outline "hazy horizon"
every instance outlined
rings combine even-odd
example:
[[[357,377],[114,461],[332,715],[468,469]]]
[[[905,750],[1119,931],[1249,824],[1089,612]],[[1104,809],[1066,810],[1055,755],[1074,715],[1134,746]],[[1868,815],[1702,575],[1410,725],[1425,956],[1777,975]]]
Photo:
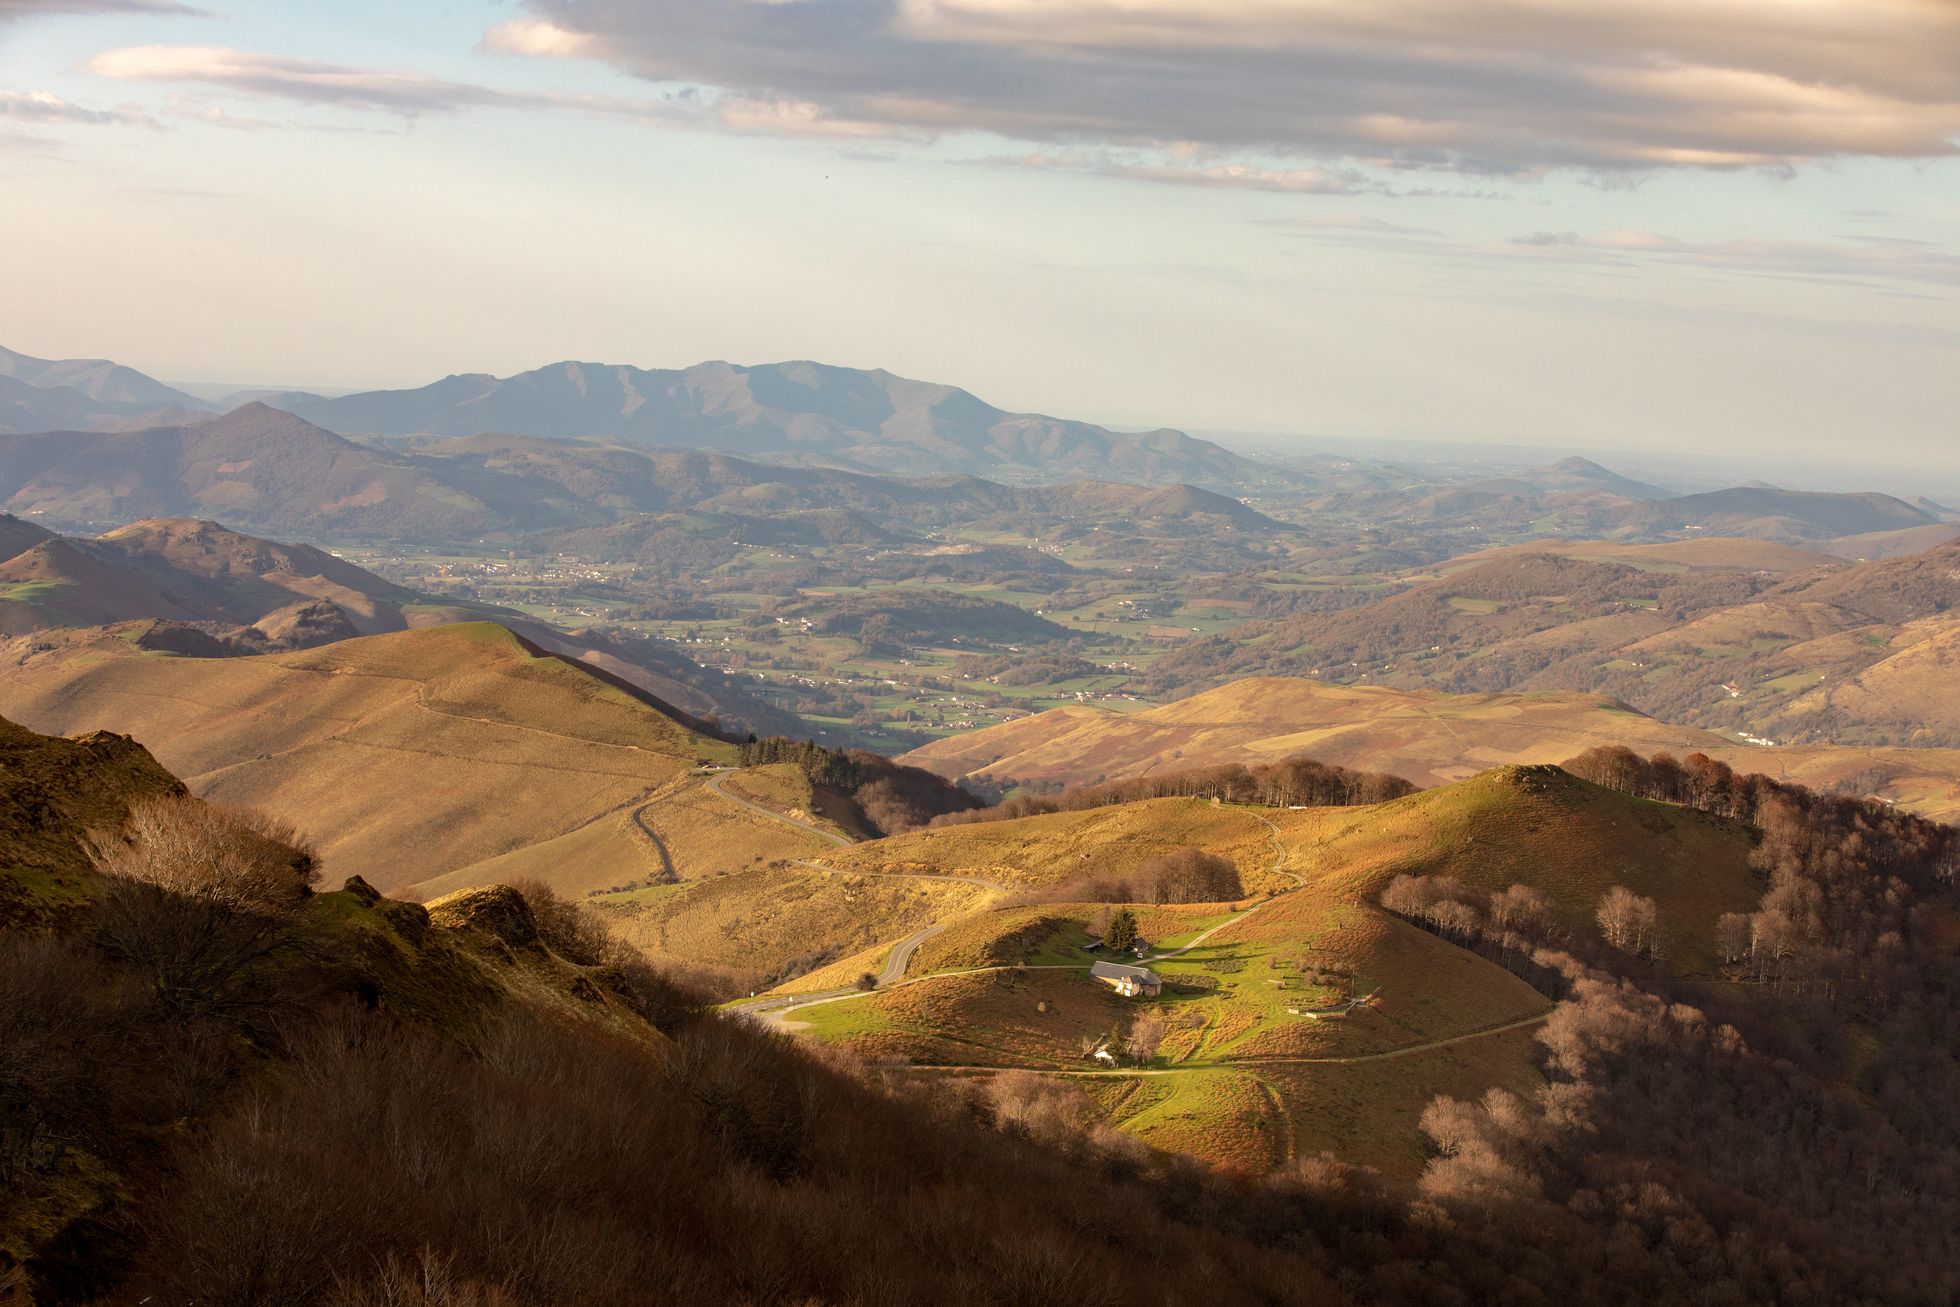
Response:
[[[956,384],[999,406],[1129,426],[1742,456],[1950,460],[1960,344],[1960,10],[1926,0],[1839,7],[1795,3],[1496,4],[1241,0],[1189,13],[1164,2],[978,0],[464,4],[438,12],[154,0],[14,0],[0,9],[0,234],[38,255],[15,269],[0,341],[39,356],[109,356],[165,380],[238,376],[337,389],[418,386],[455,371],[513,373],[569,356],[646,367],[806,358]]]

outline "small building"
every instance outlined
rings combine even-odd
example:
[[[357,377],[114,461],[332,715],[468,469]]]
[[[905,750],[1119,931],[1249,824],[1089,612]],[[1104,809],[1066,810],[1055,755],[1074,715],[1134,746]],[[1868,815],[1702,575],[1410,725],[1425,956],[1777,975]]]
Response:
[[[1090,969],[1092,977],[1111,986],[1120,995],[1127,998],[1156,997],[1161,993],[1162,985],[1161,979],[1147,968],[1127,966],[1109,962],[1095,962]]]

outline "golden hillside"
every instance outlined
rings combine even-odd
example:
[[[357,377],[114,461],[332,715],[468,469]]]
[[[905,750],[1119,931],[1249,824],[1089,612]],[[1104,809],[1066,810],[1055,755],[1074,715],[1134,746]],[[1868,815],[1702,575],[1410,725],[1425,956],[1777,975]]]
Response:
[[[38,730],[63,734],[106,727],[138,738],[200,796],[259,807],[290,820],[318,840],[329,874],[358,871],[388,885],[440,893],[489,880],[535,875],[565,893],[694,876],[822,848],[823,841],[704,793],[698,763],[733,761],[732,748],[688,729],[634,694],[534,648],[496,624],[470,623],[399,632],[269,656],[203,659],[148,652],[103,631],[15,641],[0,689],[0,711]]]
[[[905,972],[868,995],[843,990],[857,974],[877,968],[926,918],[890,922],[882,944],[789,984],[764,1009],[789,1028],[844,1043],[870,1061],[967,1075],[1026,1067],[1087,1087],[1116,1124],[1155,1145],[1252,1171],[1324,1150],[1409,1175],[1423,1162],[1416,1117],[1435,1092],[1474,1097],[1494,1085],[1524,1091],[1537,1081],[1531,1029],[1551,1001],[1501,966],[1382,911],[1378,897],[1395,874],[1446,875],[1487,891],[1522,883],[1540,890],[1575,937],[1597,939],[1594,911],[1608,887],[1621,884],[1659,903],[1670,971],[1704,975],[1714,967],[1712,929],[1721,913],[1751,910],[1760,895],[1742,828],[1693,811],[1605,791],[1554,768],[1505,767],[1375,807],[1276,811],[1171,798],[1004,822],[938,828],[828,853],[821,860],[842,875],[989,880],[1012,891],[1071,879],[1088,869],[1119,873],[1153,851],[1185,845],[1235,859],[1251,897],[1239,903],[1137,907],[1150,965],[1168,985],[1156,1009],[1170,1025],[1156,1059],[1138,1070],[1101,1071],[1086,1056],[1100,1039],[1118,1040],[1140,1009],[1088,978],[1091,906],[982,897],[950,901],[920,934]]]
[[[1749,746],[1712,732],[1664,723],[1602,696],[1564,692],[1465,694],[1333,684],[1301,678],[1247,678],[1164,706],[1129,714],[1093,707],[1062,708],[936,741],[903,756],[903,761],[951,776],[980,775],[1006,780],[1078,784],[1232,762],[1253,764],[1303,753],[1325,763],[1390,772],[1427,787],[1459,780],[1491,766],[1561,762],[1595,746],[1621,744],[1644,754],[1704,752],[1744,769],[1827,790],[1841,782],[1943,819],[1960,812],[1960,750],[1856,746]],[[1871,669],[1875,677],[1939,666],[1951,646],[1930,639]]]

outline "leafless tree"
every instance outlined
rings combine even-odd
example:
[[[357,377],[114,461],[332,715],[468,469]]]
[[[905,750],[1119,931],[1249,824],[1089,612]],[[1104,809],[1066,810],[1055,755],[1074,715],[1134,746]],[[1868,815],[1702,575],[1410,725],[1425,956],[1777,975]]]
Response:
[[[1169,1025],[1162,1014],[1152,1010],[1140,1013],[1133,1021],[1124,1041],[1123,1047],[1126,1054],[1138,1062],[1143,1062],[1155,1057]]]
[[[1606,942],[1612,947],[1637,956],[1649,952],[1656,938],[1658,923],[1658,909],[1653,899],[1635,894],[1625,887],[1616,885],[1609,889],[1601,902],[1596,918]]]

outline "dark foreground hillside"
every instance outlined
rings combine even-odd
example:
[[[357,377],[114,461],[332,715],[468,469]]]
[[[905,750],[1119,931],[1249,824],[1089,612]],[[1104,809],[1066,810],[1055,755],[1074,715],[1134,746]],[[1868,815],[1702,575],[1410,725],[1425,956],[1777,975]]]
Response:
[[[1859,808],[1810,811],[1790,794],[1758,794],[1767,848],[1765,930],[1787,930],[1790,950],[1838,949],[1815,965],[1841,982],[1830,997],[1780,983],[1720,1014],[1645,989],[1641,964],[1545,957],[1567,992],[1546,1033],[1549,1086],[1535,1103],[1496,1093],[1477,1105],[1439,1100],[1425,1120],[1438,1153],[1419,1190],[1403,1192],[1332,1160],[1301,1159],[1267,1181],[1229,1180],[1109,1137],[1065,1084],[1015,1076],[952,1092],[908,1091],[696,1006],[680,981],[654,972],[573,907],[535,889],[470,889],[425,906],[382,899],[361,880],[321,893],[300,837],[262,818],[196,803],[127,739],[56,740],[0,725],[0,1302],[405,1305],[712,1303],[1875,1303],[1951,1301],[1960,1277],[1947,1244],[1956,1201],[1949,832]],[[1473,944],[1481,901],[1437,918]],[[1729,803],[1728,781],[1695,792]]]

